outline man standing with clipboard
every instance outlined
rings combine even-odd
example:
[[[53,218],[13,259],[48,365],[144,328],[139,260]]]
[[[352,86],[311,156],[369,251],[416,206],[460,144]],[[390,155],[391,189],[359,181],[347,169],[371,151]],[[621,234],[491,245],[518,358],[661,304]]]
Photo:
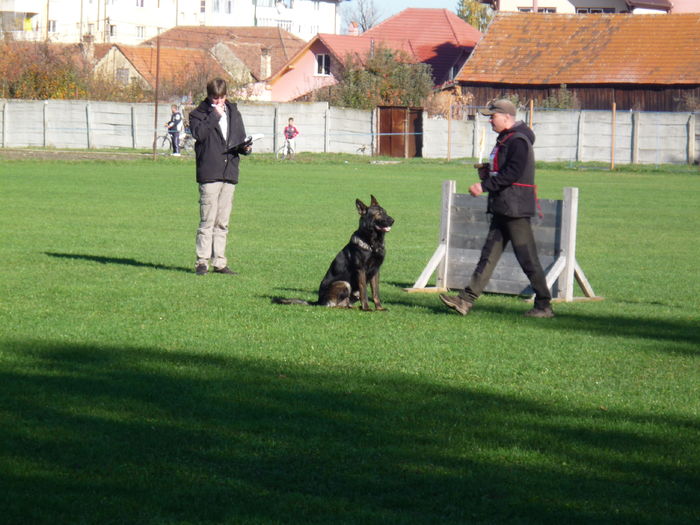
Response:
[[[229,267],[225,252],[226,248],[229,221],[232,208],[235,186],[238,182],[240,155],[249,155],[252,151],[252,140],[247,140],[244,124],[236,104],[226,100],[227,85],[224,79],[216,78],[207,83],[207,98],[189,114],[191,135],[195,138],[196,178],[199,188],[200,221],[196,237],[196,259],[195,274],[200,275],[208,274],[210,261],[215,273],[230,275],[237,274]]]

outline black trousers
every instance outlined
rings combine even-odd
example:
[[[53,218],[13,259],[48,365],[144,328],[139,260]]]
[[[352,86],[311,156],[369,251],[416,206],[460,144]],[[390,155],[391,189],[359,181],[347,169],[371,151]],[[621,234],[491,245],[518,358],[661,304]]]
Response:
[[[541,309],[549,306],[551,301],[551,293],[546,283],[546,278],[537,254],[535,242],[529,218],[511,218],[499,215],[494,215],[491,221],[486,241],[482,249],[479,261],[472,276],[469,284],[461,295],[468,301],[473,302],[479,297],[488,283],[497,264],[508,242],[512,243],[514,252],[517,260],[530,282],[531,286],[535,293],[535,307]]]

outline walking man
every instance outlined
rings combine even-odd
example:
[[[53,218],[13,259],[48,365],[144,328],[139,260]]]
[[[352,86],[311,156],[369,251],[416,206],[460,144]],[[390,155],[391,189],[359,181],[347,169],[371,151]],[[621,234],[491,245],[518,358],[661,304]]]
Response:
[[[235,104],[227,101],[227,85],[224,79],[217,78],[207,83],[207,98],[189,114],[191,134],[195,138],[196,172],[196,179],[199,185],[200,222],[196,237],[196,260],[195,271],[198,276],[207,274],[211,262],[215,273],[232,275],[236,273],[229,268],[226,255],[226,249],[229,221],[232,208],[234,191],[239,179],[239,169],[240,155],[249,155],[252,150],[251,142],[246,140],[246,133],[242,118]]]
[[[489,116],[492,129],[499,134],[490,156],[490,162],[478,167],[480,181],[471,185],[468,192],[475,197],[488,192],[487,212],[492,216],[488,233],[477,265],[467,287],[456,296],[441,294],[440,298],[445,305],[462,315],[467,315],[486,286],[507,244],[511,242],[517,260],[529,280],[535,295],[534,308],[525,313],[526,317],[548,318],[555,317],[551,307],[551,293],[547,285],[545,275],[538,257],[530,219],[536,212],[535,162],[533,148],[535,136],[531,129],[522,121],[516,121],[516,108],[510,100],[502,99],[491,102],[481,113]]]

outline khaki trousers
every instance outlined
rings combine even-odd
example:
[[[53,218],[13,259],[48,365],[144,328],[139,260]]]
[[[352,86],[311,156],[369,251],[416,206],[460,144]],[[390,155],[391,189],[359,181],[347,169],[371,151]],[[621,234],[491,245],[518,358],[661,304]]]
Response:
[[[226,249],[229,221],[232,208],[235,185],[230,183],[222,182],[212,182],[199,185],[200,222],[196,237],[196,264],[208,264],[210,260],[215,268],[222,268],[227,266]]]

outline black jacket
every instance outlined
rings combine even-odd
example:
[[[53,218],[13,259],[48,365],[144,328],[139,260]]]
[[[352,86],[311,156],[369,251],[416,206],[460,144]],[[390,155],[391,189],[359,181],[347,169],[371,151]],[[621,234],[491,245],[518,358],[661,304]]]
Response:
[[[228,141],[225,141],[220,129],[218,116],[208,99],[204,99],[189,115],[190,132],[195,139],[196,171],[196,178],[198,183],[204,183],[222,181],[229,182],[234,184],[238,183],[239,173],[239,151],[237,147],[245,141],[246,135],[245,129],[241,115],[237,108],[236,104],[226,101],[226,115],[229,128]]]
[[[491,171],[490,176],[482,180],[482,188],[489,192],[488,199],[488,212],[513,218],[534,216],[536,211],[535,164],[533,145],[535,138],[533,131],[523,122],[519,121],[511,129],[502,131],[497,138],[497,143],[492,152]]]

